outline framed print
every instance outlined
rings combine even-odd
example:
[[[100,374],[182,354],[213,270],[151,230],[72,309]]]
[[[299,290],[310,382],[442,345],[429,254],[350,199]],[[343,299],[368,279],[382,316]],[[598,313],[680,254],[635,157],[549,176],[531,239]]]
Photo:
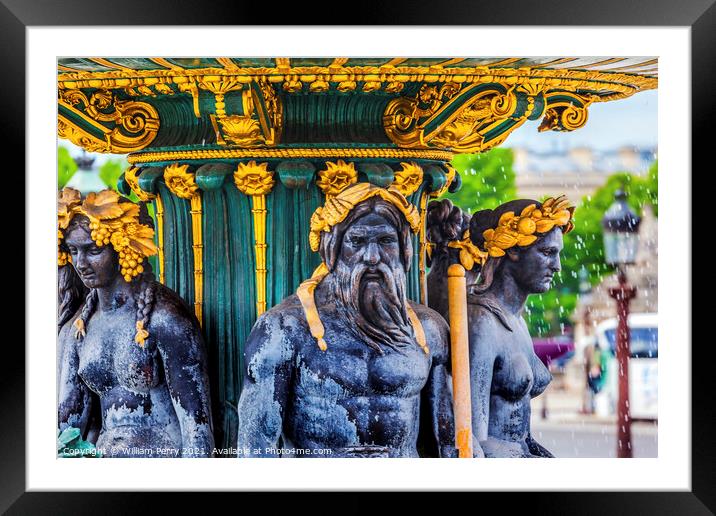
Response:
[[[562,5],[553,19],[536,12],[526,27],[456,26],[467,18],[504,25],[507,8],[436,14],[455,27],[165,27],[179,11],[126,10],[112,20],[82,18],[82,27],[63,26],[68,13],[12,5],[3,11],[11,57],[4,100],[14,136],[26,130],[26,162],[27,310],[26,368],[16,380],[10,373],[3,400],[12,421],[28,422],[5,430],[3,508],[22,513],[54,506],[73,512],[83,495],[45,491],[174,490],[215,491],[277,490],[596,491],[539,495],[572,511],[602,513],[610,507],[701,513],[713,509],[712,408],[704,399],[707,361],[691,343],[690,252],[691,160],[705,149],[714,17],[714,6],[692,4],[673,14],[653,7],[636,12],[619,6],[589,5],[569,22],[613,27],[543,27],[564,22],[576,4]],[[586,159],[595,170],[617,156],[624,161],[604,173],[624,172],[628,160],[644,171],[620,176],[621,186],[660,210],[652,225],[662,265],[647,270],[661,285],[661,311],[648,303],[633,311],[670,313],[656,322],[629,320],[633,351],[657,329],[663,345],[658,380],[632,364],[654,358],[648,338],[643,358],[631,355],[630,376],[649,393],[631,391],[627,413],[621,409],[619,322],[593,336],[605,349],[601,375],[612,375],[594,391],[592,411],[609,410],[604,449],[583,445],[567,460],[574,440],[543,424],[560,413],[559,403],[586,404],[561,394],[526,393],[526,437],[508,452],[496,427],[486,424],[484,437],[466,417],[475,413],[464,385],[480,389],[455,357],[478,323],[456,315],[461,295],[453,275],[430,282],[440,255],[437,206],[461,208],[470,222],[489,204],[462,205],[457,188],[476,172],[453,157],[461,151],[491,157],[524,127],[549,137],[575,138],[599,120],[600,103],[624,111],[634,99],[643,99],[627,141],[645,143],[631,155],[610,152],[585,135],[580,145],[597,148]],[[483,282],[489,261],[523,252],[553,229],[570,254],[577,235],[588,235],[564,197],[587,200],[587,172],[548,187],[564,191],[529,190],[524,172],[546,166],[548,154],[560,156],[558,147],[514,153],[518,190],[488,206],[498,215],[490,226],[469,222],[445,243],[445,254],[468,275],[476,262]],[[364,339],[371,354],[403,357],[380,374],[380,380],[432,385],[445,369],[443,405],[439,385],[412,409],[434,419],[435,450],[401,441],[398,419],[359,427],[359,419],[394,417],[376,407],[336,423],[343,393],[331,407],[305,409],[363,367],[322,363],[353,338]],[[72,377],[90,398],[95,386],[85,359],[83,372],[64,377],[83,338],[99,346],[127,332],[126,362],[96,362],[133,388],[92,417],[89,406],[57,416]],[[552,348],[563,342],[565,286],[550,313],[526,302],[532,389],[540,374],[566,386],[570,374]],[[376,290],[379,276],[326,293],[339,264],[375,232],[384,257],[393,242],[403,276],[392,298]],[[58,137],[76,164],[89,150],[88,169],[103,167],[102,153],[124,158],[120,173],[96,188],[65,180],[59,221],[51,217]],[[153,394],[152,410],[178,422],[158,442],[150,431],[110,437],[113,428],[127,429],[127,397],[141,391],[140,376],[158,390],[165,382],[165,405]],[[76,271],[87,290],[58,330],[55,257]],[[86,413],[80,439],[62,449],[66,457],[82,442],[100,455],[132,457],[123,461],[57,458],[49,431],[73,429]],[[102,328],[89,306],[111,308],[135,280],[147,281],[131,295],[128,332]],[[118,291],[89,301],[104,268],[83,273],[84,246],[111,255]],[[274,369],[256,366],[269,340],[288,341],[301,331],[308,351],[283,350],[294,358]],[[578,290],[580,269],[563,256],[561,265],[548,265],[541,250],[533,265],[550,269],[544,288],[561,271]],[[279,385],[287,377],[289,404],[278,409],[245,386]],[[338,457],[329,476],[324,458],[314,461],[262,461],[252,456],[318,454],[320,448]],[[192,334],[207,356],[178,352]],[[119,496],[95,493],[93,509],[119,503]],[[493,415],[499,413],[496,384],[485,393]],[[376,457],[389,480],[376,476],[375,461],[348,461],[355,457]],[[496,160],[495,184],[514,165]],[[526,457],[551,456],[550,447],[561,450],[556,460],[526,461]],[[650,193],[648,179],[658,177],[663,194]],[[600,234],[619,224],[595,218]],[[284,437],[257,448],[277,427]],[[615,423],[623,415],[659,422]],[[503,204],[520,198],[540,200],[515,207]],[[428,301],[444,295],[445,313]],[[474,456],[468,461],[416,458]],[[344,430],[364,437],[339,441]],[[203,11],[193,19],[198,24],[211,21]],[[378,215],[357,214],[369,203]],[[627,491],[605,499],[598,491]],[[397,23],[389,12],[376,23]],[[126,371],[145,371],[129,380]],[[466,335],[460,347],[458,323]],[[507,320],[505,335],[515,334]]]

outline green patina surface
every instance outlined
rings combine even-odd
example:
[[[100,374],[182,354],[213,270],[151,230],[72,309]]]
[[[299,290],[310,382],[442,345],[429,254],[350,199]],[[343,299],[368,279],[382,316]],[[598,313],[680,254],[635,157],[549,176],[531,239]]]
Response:
[[[244,344],[256,320],[256,264],[254,244],[254,222],[251,197],[240,193],[233,182],[232,175],[238,160],[229,163],[213,160],[193,170],[202,195],[203,283],[203,332],[207,345],[216,443],[224,447],[233,447],[236,441],[238,424],[236,408],[241,391],[244,367],[243,358]],[[267,262],[266,301],[268,310],[295,292],[300,283],[309,278],[320,263],[320,254],[311,251],[308,239],[310,219],[315,210],[325,202],[325,196],[316,185],[316,167],[310,160],[284,160],[276,167],[274,187],[266,199],[267,214],[266,218]],[[192,313],[194,308],[194,265],[190,203],[173,195],[164,184],[161,165],[143,168],[139,176],[139,184],[144,190],[160,195],[164,208],[163,240],[164,248],[164,282],[184,299]],[[356,162],[360,180],[383,186],[390,184],[399,165],[395,162],[392,169],[386,162],[377,164],[375,160],[350,160]],[[433,162],[425,165],[423,184],[407,199],[418,207],[422,192],[441,188],[447,182],[444,169]],[[410,269],[407,275],[407,294],[410,299],[420,301],[419,267],[419,237],[415,234],[412,239],[414,253]],[[122,188],[126,190],[126,183],[121,179]]]

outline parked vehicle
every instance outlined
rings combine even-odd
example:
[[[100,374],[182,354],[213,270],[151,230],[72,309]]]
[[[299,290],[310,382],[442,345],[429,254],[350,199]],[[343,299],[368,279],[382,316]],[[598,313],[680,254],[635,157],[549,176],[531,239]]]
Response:
[[[654,420],[658,418],[658,313],[638,313],[629,315],[628,321],[630,336],[629,383],[629,406],[632,419],[650,419]],[[597,342],[604,355],[606,364],[603,368],[605,378],[600,382],[602,387],[594,398],[596,414],[604,416],[615,414],[618,398],[618,363],[616,357],[616,336],[617,318],[611,318],[599,324],[596,332]]]

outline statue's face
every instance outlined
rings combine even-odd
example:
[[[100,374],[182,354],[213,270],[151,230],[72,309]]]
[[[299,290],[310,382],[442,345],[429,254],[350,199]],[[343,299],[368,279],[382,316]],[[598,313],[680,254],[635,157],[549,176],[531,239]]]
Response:
[[[528,293],[543,293],[549,291],[554,274],[561,270],[560,253],[563,247],[563,235],[561,229],[555,228],[531,245],[520,250],[519,260],[512,263],[512,274],[519,286]]]
[[[401,249],[398,230],[383,216],[373,212],[355,220],[344,234],[332,275],[336,305],[352,327],[368,345],[382,353],[382,346],[396,348],[414,344],[412,331],[406,311],[407,300],[405,295],[406,283],[405,269],[401,256]]]
[[[392,268],[401,265],[399,237],[396,229],[383,217],[375,213],[371,213],[357,220],[345,233],[342,244],[339,258],[349,265],[366,267],[362,277],[362,281],[381,281],[380,269],[382,264]]]
[[[97,246],[86,229],[80,226],[73,226],[66,234],[64,241],[72,258],[72,263],[80,278],[87,288],[101,288],[110,286],[119,274],[118,257],[111,245]]]

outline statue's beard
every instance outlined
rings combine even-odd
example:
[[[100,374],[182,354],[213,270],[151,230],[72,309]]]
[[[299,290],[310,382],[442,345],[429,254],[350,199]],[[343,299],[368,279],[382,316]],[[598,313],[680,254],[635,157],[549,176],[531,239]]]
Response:
[[[406,308],[407,300],[405,292],[406,278],[402,266],[391,267],[384,263],[380,263],[373,267],[378,277],[364,277],[369,267],[361,262],[354,265],[349,265],[339,258],[332,274],[332,290],[336,299],[337,311],[347,325],[351,329],[372,348],[382,354],[384,345],[396,350],[415,343],[413,330],[408,317]]]

